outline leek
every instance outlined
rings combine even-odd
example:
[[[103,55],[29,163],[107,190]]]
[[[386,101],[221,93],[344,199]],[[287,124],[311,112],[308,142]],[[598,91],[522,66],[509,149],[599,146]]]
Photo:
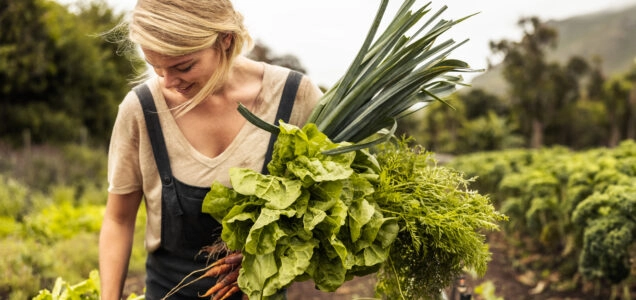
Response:
[[[363,143],[345,148],[351,151],[386,141],[386,134],[374,141],[368,142],[371,137],[382,131],[394,132],[397,120],[425,107],[432,101],[438,101],[456,91],[458,85],[464,85],[462,76],[452,76],[447,74],[455,72],[470,72],[479,71],[470,68],[468,64],[460,60],[448,58],[451,52],[466,42],[456,43],[452,38],[436,44],[440,36],[456,25],[473,15],[456,20],[438,20],[447,7],[442,7],[427,19],[423,18],[431,13],[431,2],[413,10],[414,0],[405,0],[382,34],[378,34],[379,28],[388,6],[389,0],[382,0],[372,24],[360,49],[345,73],[332,87],[325,92],[312,112],[307,122],[316,124],[317,128],[335,142]],[[276,126],[266,124],[244,108],[239,111],[252,123],[271,132],[277,133]]]

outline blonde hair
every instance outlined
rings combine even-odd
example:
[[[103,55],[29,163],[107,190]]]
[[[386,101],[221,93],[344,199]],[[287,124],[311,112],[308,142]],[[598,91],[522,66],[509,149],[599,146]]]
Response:
[[[179,108],[178,116],[182,115],[193,108],[221,86],[227,78],[231,66],[235,57],[241,54],[244,48],[248,49],[253,46],[253,42],[243,23],[243,16],[235,10],[230,0],[139,0],[130,17],[128,32],[129,40],[143,48],[169,56],[180,56],[190,54],[214,46],[220,54],[219,68],[196,95]],[[223,40],[227,35],[231,35],[231,42],[226,51],[222,46]]]

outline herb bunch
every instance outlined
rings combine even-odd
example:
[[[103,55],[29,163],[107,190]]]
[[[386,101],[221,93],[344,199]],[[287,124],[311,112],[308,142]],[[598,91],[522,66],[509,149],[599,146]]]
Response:
[[[393,144],[383,144],[376,154],[381,169],[379,185],[373,196],[384,215],[398,220],[400,231],[393,245],[388,261],[383,264],[378,274],[377,292],[389,299],[435,299],[443,288],[448,287],[465,269],[471,269],[483,277],[490,259],[490,253],[482,232],[498,230],[498,223],[507,219],[504,215],[496,211],[487,197],[469,189],[470,181],[457,171],[437,165],[431,153],[417,147],[409,147],[406,140]]]

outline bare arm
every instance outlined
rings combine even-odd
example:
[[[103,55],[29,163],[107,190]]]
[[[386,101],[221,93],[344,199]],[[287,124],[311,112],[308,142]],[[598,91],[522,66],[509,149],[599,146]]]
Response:
[[[117,300],[121,299],[123,287],[128,269],[128,266],[131,253],[136,217],[141,202],[142,194],[141,190],[127,194],[121,195],[109,193],[105,214],[100,234],[99,243],[99,260],[102,300]]]

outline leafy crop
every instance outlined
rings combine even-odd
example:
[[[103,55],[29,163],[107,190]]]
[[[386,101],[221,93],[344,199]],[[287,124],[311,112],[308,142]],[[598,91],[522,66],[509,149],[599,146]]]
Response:
[[[221,237],[230,249],[242,251],[244,258],[238,284],[251,299],[275,299],[279,291],[295,281],[311,279],[321,291],[334,291],[352,277],[370,274],[382,269],[381,290],[387,294],[409,300],[413,295],[424,296],[435,295],[466,267],[473,268],[483,275],[490,254],[479,229],[493,230],[504,216],[496,212],[486,197],[467,189],[467,182],[459,173],[440,167],[430,167],[428,155],[408,148],[405,143],[392,150],[388,147],[373,156],[366,149],[328,156],[322,153],[347,143],[333,143],[311,123],[301,128],[282,123],[272,159],[268,166],[269,176],[246,169],[236,168],[230,170],[232,189],[215,182],[204,201],[203,209],[223,224]],[[398,295],[387,293],[388,285],[396,282],[404,288]]]
[[[90,272],[90,273],[88,278],[76,284],[72,284],[59,277],[56,279],[55,284],[52,290],[45,289],[40,291],[32,300],[65,300],[69,299],[74,300],[100,300],[100,280],[98,271],[94,270]],[[129,300],[141,300],[145,297],[132,294],[125,299]]]
[[[477,178],[477,185],[483,188],[480,192],[489,193],[498,200],[501,210],[512,220],[504,226],[506,234],[523,248],[524,253],[519,249],[511,254],[541,257],[532,261],[532,265],[522,266],[536,270],[552,270],[564,278],[572,278],[572,287],[581,274],[585,280],[628,285],[633,267],[633,254],[636,244],[636,219],[634,215],[636,208],[636,174],[635,170],[636,142],[629,140],[614,148],[600,148],[576,152],[558,147],[553,148],[503,151],[473,154],[456,158],[447,165]]]
[[[607,278],[613,283],[619,283],[624,280],[630,275],[631,267],[630,247],[636,242],[636,187],[624,185],[615,185],[610,187],[603,193],[595,193],[583,201],[573,213],[573,221],[584,228],[583,239],[583,248],[580,258],[579,268],[584,275],[589,278]]]
[[[268,166],[271,175],[263,175],[252,170],[235,168],[230,171],[233,190],[215,182],[204,201],[203,211],[210,214],[223,224],[222,238],[231,250],[241,250],[244,256],[243,265],[238,282],[241,288],[251,299],[274,298],[280,290],[297,280],[312,279],[320,290],[334,291],[345,281],[355,275],[365,275],[376,271],[388,256],[390,247],[399,230],[395,218],[385,218],[372,196],[378,177],[378,167],[373,157],[362,151],[326,156],[321,152],[335,148],[337,144],[333,143],[312,124],[306,125],[302,130],[292,125],[281,124],[272,160]]]
[[[491,256],[482,231],[498,230],[500,221],[506,220],[505,216],[496,211],[487,197],[469,188],[470,181],[463,178],[463,174],[448,168],[437,166],[430,153],[418,148],[410,148],[404,142],[394,145],[385,145],[376,155],[382,171],[379,186],[373,196],[385,215],[396,219],[400,228],[400,233],[393,245],[389,261],[382,265],[377,291],[388,299],[414,299],[436,296],[466,269],[471,269],[481,276],[485,274]]]

